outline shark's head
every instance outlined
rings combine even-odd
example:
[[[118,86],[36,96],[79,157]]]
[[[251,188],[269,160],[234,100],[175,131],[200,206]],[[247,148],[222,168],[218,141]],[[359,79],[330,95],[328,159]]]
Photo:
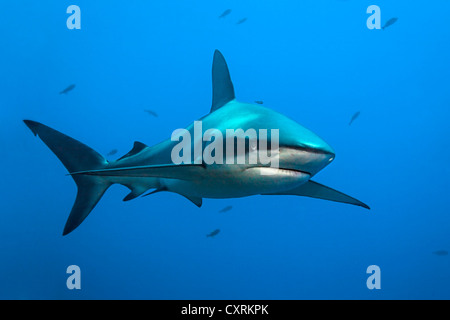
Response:
[[[313,176],[330,163],[335,157],[334,150],[320,137],[295,121],[271,109],[258,105],[243,103],[233,100],[218,110],[211,114],[208,120],[208,124],[212,127],[221,128],[224,134],[226,129],[241,129],[246,132],[252,129],[257,132],[259,141],[257,148],[261,148],[261,132],[267,131],[267,143],[262,144],[266,149],[277,148],[278,154],[276,166],[271,163],[272,168],[276,167],[282,169],[296,171]],[[278,143],[272,143],[276,139]],[[263,152],[263,150],[258,150],[258,152]]]
[[[327,143],[312,132],[300,125],[298,125],[299,129],[292,133],[297,133],[294,139],[288,136],[285,140],[284,135],[280,137],[279,156],[279,167],[285,169],[294,170],[306,173],[312,177],[335,159],[335,154],[332,148]],[[295,140],[292,144],[291,140]]]
[[[321,138],[313,132],[291,119],[283,115],[271,110],[270,117],[272,125],[279,126],[279,167],[284,169],[297,170],[313,176],[334,160],[335,156],[334,150]]]
[[[265,130],[269,131],[274,129],[279,131],[279,159],[278,168],[306,174],[311,177],[321,170],[333,160],[335,156],[334,150],[321,138],[295,121],[271,109],[258,105],[243,103],[237,101],[235,97],[234,89],[226,62],[221,53],[216,50],[214,57],[212,73],[213,83],[213,98],[211,110],[209,117],[209,127],[221,128],[223,132],[225,128],[230,129],[240,128],[244,130],[250,129],[259,130]]]

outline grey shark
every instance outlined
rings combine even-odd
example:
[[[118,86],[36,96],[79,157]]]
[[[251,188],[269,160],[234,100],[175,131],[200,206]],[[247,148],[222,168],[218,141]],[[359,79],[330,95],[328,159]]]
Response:
[[[129,188],[131,192],[122,200],[127,201],[143,195],[148,195],[164,191],[180,194],[200,208],[203,198],[232,198],[256,195],[293,195],[310,197],[356,205],[369,209],[367,205],[352,197],[311,180],[314,176],[334,159],[335,153],[329,145],[315,134],[291,119],[266,107],[237,101],[227,64],[222,54],[217,49],[214,54],[212,72],[212,84],[213,90],[211,111],[201,119],[203,131],[214,128],[224,133],[228,129],[279,129],[279,162],[276,168],[261,163],[251,164],[216,164],[195,163],[194,159],[191,163],[174,164],[170,154],[178,141],[167,140],[150,147],[140,142],[135,142],[131,151],[115,161],[107,161],[103,156],[84,144],[39,122],[24,120],[29,129],[43,141],[61,161],[66,168],[78,187],[76,199],[64,228],[63,235],[67,235],[80,225],[96,205],[107,189],[113,184],[121,184]],[[193,133],[194,123],[185,129]],[[203,148],[209,143],[201,141]]]

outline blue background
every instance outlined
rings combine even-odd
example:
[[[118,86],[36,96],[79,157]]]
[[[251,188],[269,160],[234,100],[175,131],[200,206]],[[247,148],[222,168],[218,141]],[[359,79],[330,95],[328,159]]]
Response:
[[[450,2],[325,0],[285,1],[192,1],[74,1],[2,1],[0,17],[0,103],[1,189],[0,234],[0,299],[450,299],[450,257],[433,254],[435,250],[450,250],[449,180],[450,32],[448,21]],[[211,103],[211,63],[214,50],[219,48],[227,60],[239,101],[263,100],[265,105],[290,117],[318,134],[336,150],[336,160],[316,176],[315,180],[349,194],[369,204],[373,210],[303,197],[255,197],[221,200],[205,199],[201,210],[179,195],[165,192],[123,203],[128,188],[114,184],[82,225],[66,237],[61,234],[75,197],[76,187],[57,157],[23,124],[22,119],[38,120],[83,142],[103,154],[118,148],[117,158],[130,150],[134,139],[151,145],[168,138],[174,129],[181,128],[208,113]],[[369,30],[366,26],[368,5],[380,5],[382,23],[395,16],[400,19],[386,30]],[[81,267],[81,290],[66,289],[66,268],[73,264]],[[67,7],[73,3],[81,7],[81,30],[66,29]],[[366,268],[373,263],[381,268],[381,290],[368,290]],[[57,93],[74,82],[76,88],[65,96]],[[356,110],[362,113],[350,127],[348,123]],[[204,236],[218,227],[222,231],[214,238]],[[150,109],[160,114],[156,119],[142,110]],[[226,18],[217,18],[227,8],[233,9]],[[217,212],[228,204],[234,206],[230,212]],[[235,23],[246,16],[245,24]]]

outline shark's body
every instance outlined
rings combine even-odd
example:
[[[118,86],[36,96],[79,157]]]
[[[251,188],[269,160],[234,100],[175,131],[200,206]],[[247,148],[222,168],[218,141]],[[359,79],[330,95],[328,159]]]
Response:
[[[227,129],[279,130],[279,167],[273,167],[259,162],[255,164],[238,164],[237,160],[229,164],[212,163],[208,165],[195,159],[190,163],[175,165],[172,158],[172,151],[179,142],[169,139],[151,147],[135,141],[133,149],[118,160],[109,162],[102,156],[84,144],[42,124],[25,119],[26,125],[47,144],[63,163],[79,187],[77,197],[64,229],[64,235],[74,230],[87,216],[95,206],[110,185],[117,183],[127,186],[131,191],[123,200],[130,200],[142,195],[150,189],[155,189],[150,194],[161,191],[171,191],[182,195],[200,207],[204,198],[235,198],[261,194],[266,195],[299,195],[353,204],[368,208],[365,204],[351,197],[310,180],[317,173],[334,159],[334,151],[318,136],[287,117],[270,109],[261,106],[239,102],[235,99],[234,89],[225,60],[220,52],[216,50],[213,63],[213,101],[210,113],[200,119],[202,124],[202,133],[211,128],[219,130],[225,138]],[[193,123],[185,129],[193,135],[192,146],[196,143]]]

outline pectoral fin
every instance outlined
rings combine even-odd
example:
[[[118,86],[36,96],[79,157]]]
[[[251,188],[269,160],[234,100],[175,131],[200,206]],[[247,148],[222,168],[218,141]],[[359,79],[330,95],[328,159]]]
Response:
[[[277,193],[273,193],[265,194],[263,195],[294,195],[303,196],[321,199],[338,202],[350,204],[360,206],[370,210],[370,207],[362,202],[358,200],[343,193],[318,183],[310,180],[296,188],[290,190]]]

